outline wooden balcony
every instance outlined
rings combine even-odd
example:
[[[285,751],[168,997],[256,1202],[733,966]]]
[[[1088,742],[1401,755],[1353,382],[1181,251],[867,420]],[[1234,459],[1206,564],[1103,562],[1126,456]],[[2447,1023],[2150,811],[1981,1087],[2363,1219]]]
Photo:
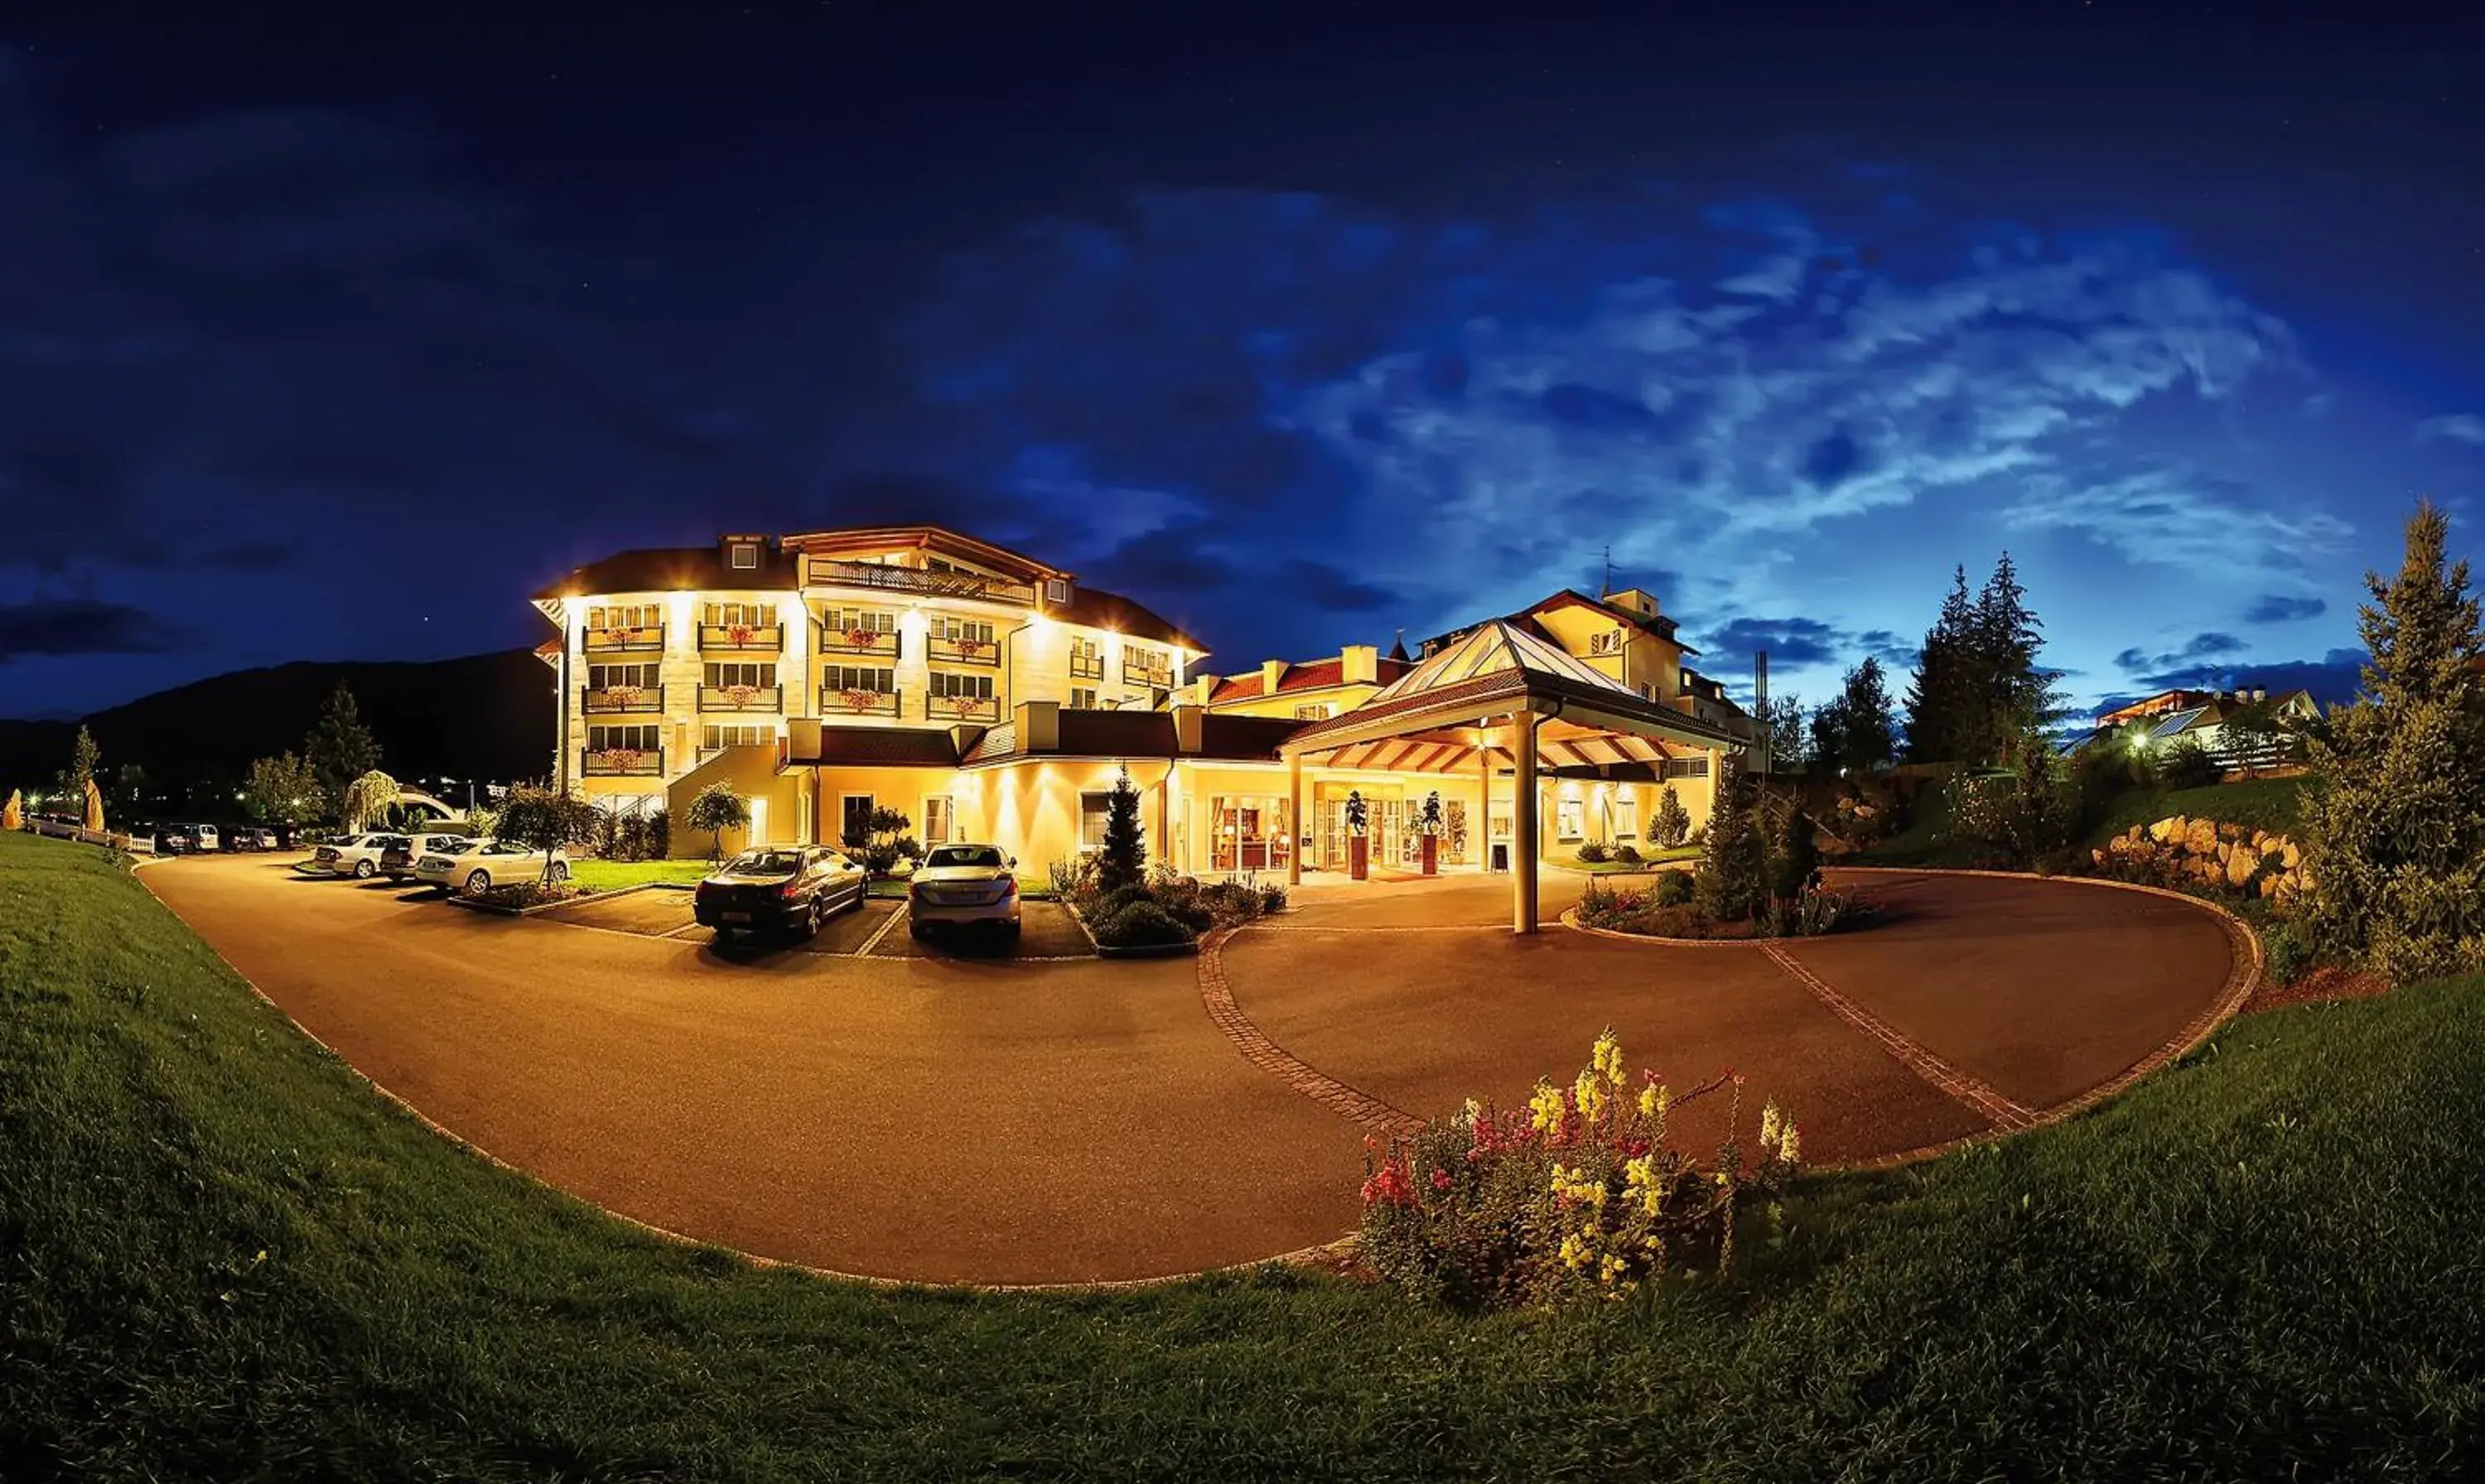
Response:
[[[601,689],[588,688],[583,692],[582,711],[589,715],[661,714],[664,709],[664,687],[612,687]]]
[[[663,748],[651,749],[604,748],[585,750],[582,755],[582,774],[591,777],[633,776],[662,777],[664,772]]]
[[[1083,657],[1074,653],[1069,661],[1069,673],[1071,678],[1102,681],[1106,674],[1105,661],[1101,653]]]
[[[804,563],[805,585],[857,588],[984,601],[1033,608],[1037,596],[1033,585],[970,574],[931,571],[914,568],[812,556]]]
[[[998,700],[993,697],[935,695],[926,697],[926,719],[940,719],[994,722],[998,719]]]
[[[753,651],[775,653],[782,652],[784,632],[782,624],[759,626],[700,624],[697,634],[698,647],[703,652]]]
[[[1126,661],[1122,670],[1125,683],[1170,689],[1174,683],[1171,666],[1148,668]]]
[[[659,625],[620,628],[587,628],[582,632],[582,648],[587,654],[597,655],[622,653],[661,653],[665,648],[665,628]]]
[[[930,659],[937,661],[998,667],[999,662],[999,642],[969,638],[954,639],[935,636],[928,639],[927,650]]]
[[[867,630],[840,631],[822,629],[820,638],[821,653],[829,655],[868,657],[885,661],[895,661],[904,653],[903,636],[900,633]]]
[[[715,687],[700,685],[698,691],[697,710],[702,713],[780,713],[782,709],[782,686],[732,686]]]
[[[902,714],[902,690],[880,691],[856,688],[834,688],[824,686],[819,694],[819,711],[823,716],[882,716],[896,718]]]

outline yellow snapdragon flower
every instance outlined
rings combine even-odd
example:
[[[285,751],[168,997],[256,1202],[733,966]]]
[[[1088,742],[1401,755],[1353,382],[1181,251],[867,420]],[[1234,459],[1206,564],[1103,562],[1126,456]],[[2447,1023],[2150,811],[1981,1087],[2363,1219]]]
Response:
[[[1565,1113],[1565,1104],[1560,1091],[1547,1083],[1540,1083],[1530,1102],[1532,1125],[1538,1132],[1549,1132],[1558,1126]]]
[[[1608,1028],[1596,1041],[1592,1049],[1592,1068],[1617,1087],[1625,1080],[1623,1053],[1616,1038]]]
[[[1573,1094],[1582,1117],[1592,1123],[1598,1121],[1606,1108],[1608,1101],[1605,1086],[1591,1073],[1583,1072],[1573,1087]]]

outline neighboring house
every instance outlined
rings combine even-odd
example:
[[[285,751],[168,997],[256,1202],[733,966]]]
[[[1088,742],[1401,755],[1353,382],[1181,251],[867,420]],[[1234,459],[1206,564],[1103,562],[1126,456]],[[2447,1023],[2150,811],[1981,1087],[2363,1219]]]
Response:
[[[1420,657],[1347,644],[1336,655],[1226,677],[1203,671],[1204,648],[1164,617],[1029,556],[937,527],[907,526],[788,536],[725,535],[712,548],[629,553],[576,570],[534,599],[562,634],[540,652],[560,674],[559,784],[609,808],[669,806],[678,820],[698,789],[723,781],[752,803],[752,824],[724,844],[835,842],[883,806],[903,812],[918,841],[993,840],[1035,872],[1101,846],[1107,792],[1125,769],[1142,793],[1142,825],[1152,858],[1199,874],[1343,869],[1348,798],[1363,796],[1376,870],[1415,869],[1427,800],[1439,801],[1444,868],[1525,867],[1542,851],[1587,841],[1640,841],[1661,788],[1672,785],[1695,823],[1706,820],[1715,774],[1749,737],[1749,718],[1682,661],[1690,652],[1644,592],[1595,600],[1571,592],[1429,643]],[[676,850],[704,854],[706,839],[675,829]],[[1532,804],[1517,790],[1522,772],[1536,779]]]
[[[2280,760],[2281,748],[2277,739],[2229,732],[2229,726],[2242,712],[2263,713],[2272,725],[2282,728],[2317,720],[2321,711],[2308,688],[2285,692],[2273,699],[2265,689],[2220,691],[2175,689],[2161,692],[2100,715],[2089,741],[2120,728],[2137,729],[2148,747],[2159,748],[2186,740],[2198,744],[2224,769],[2268,766]]]

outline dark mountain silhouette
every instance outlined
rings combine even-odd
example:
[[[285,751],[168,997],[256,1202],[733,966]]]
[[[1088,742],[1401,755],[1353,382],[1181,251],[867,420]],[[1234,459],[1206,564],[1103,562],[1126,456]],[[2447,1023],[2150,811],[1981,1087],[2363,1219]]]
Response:
[[[101,751],[106,778],[124,764],[138,764],[154,789],[243,777],[252,760],[288,750],[299,752],[320,710],[341,681],[352,688],[362,718],[383,749],[382,768],[402,781],[441,776],[494,781],[540,777],[552,768],[556,675],[529,651],[517,650],[431,662],[376,661],[301,662],[232,672],[149,695],[80,718],[91,729]],[[48,783],[67,763],[79,720],[0,720],[0,797],[11,788]]]

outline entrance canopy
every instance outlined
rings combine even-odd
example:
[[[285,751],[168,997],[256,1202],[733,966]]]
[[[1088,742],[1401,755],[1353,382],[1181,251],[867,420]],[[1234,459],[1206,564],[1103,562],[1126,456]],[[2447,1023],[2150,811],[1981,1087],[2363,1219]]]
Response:
[[[1307,726],[1281,742],[1299,819],[1300,769],[1306,759],[1330,767],[1445,773],[1480,768],[1488,779],[1505,758],[1516,775],[1513,817],[1514,930],[1536,931],[1539,855],[1537,780],[1541,767],[1557,774],[1629,767],[1659,775],[1670,759],[1737,750],[1742,742],[1713,724],[1634,692],[1588,663],[1506,619],[1479,626],[1348,713]]]

